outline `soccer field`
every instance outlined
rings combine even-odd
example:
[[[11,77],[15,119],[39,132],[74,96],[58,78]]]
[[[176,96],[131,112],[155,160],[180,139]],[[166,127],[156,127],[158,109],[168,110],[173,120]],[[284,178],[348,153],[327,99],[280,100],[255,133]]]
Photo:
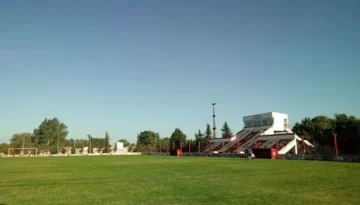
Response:
[[[236,158],[184,157],[162,156],[99,156],[95,157],[44,157],[22,158],[0,158],[0,204],[161,204],[320,204],[360,204],[360,164],[354,163],[321,162],[317,161],[264,160],[258,159],[252,161]]]

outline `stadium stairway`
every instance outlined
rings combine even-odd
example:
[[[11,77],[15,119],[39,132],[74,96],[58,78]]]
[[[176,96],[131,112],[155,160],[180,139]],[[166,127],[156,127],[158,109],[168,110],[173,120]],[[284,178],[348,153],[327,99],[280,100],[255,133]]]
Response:
[[[254,147],[255,145],[255,138],[266,132],[271,127],[267,126],[265,127],[254,127],[244,128],[244,131],[238,133],[241,133],[236,137],[238,138],[234,140],[230,143],[229,143],[227,147],[223,147],[226,152],[238,152],[242,150],[244,150],[249,147]],[[265,142],[259,141],[257,141],[257,147],[260,147]],[[237,149],[237,140],[239,140],[240,148],[240,150]]]
[[[214,148],[218,147],[220,145],[221,147],[221,141],[213,143],[209,142],[211,143],[211,147],[210,148],[210,144],[206,146],[206,149],[202,152],[207,152],[214,151]]]
[[[223,143],[222,142],[216,146],[212,151],[214,151],[221,152],[221,151],[223,147]],[[230,142],[224,142],[224,148],[228,143]]]
[[[284,142],[284,146],[281,148],[279,147],[278,155],[279,154],[285,154],[293,148],[297,142],[296,143],[296,139],[294,139],[289,142],[285,144]]]
[[[261,146],[258,147],[263,148],[270,148],[274,146],[275,144],[276,146],[276,140],[269,140],[265,141]]]
[[[238,139],[242,139],[242,138],[246,137],[247,134],[251,132],[252,131],[249,131],[244,129],[240,131],[235,135],[235,139],[231,141],[224,146],[224,148],[222,148],[218,151],[221,152],[228,152],[229,149],[233,147],[236,147],[233,149],[236,149]]]
[[[314,145],[307,140],[304,140],[304,143],[309,146],[314,147]],[[292,133],[294,132],[290,129],[288,128],[284,129],[288,132]],[[302,137],[301,139],[300,137],[296,135],[296,139],[299,141],[302,141]]]
[[[252,138],[253,137],[259,133],[260,132],[255,132],[251,131],[249,134],[244,137],[239,139],[240,149],[245,146],[246,146],[246,142],[247,144]],[[235,141],[233,146],[229,149],[228,148],[227,152],[233,152],[237,151],[237,141]],[[253,144],[255,140],[254,139],[253,142],[250,143]],[[243,150],[245,149],[244,147]]]

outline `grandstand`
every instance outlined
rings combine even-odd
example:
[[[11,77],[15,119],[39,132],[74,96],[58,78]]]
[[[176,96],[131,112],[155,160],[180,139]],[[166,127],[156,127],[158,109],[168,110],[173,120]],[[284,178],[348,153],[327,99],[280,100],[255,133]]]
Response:
[[[298,154],[299,149],[302,151],[309,150],[304,147],[307,146],[314,147],[314,145],[307,141],[301,138],[288,127],[288,115],[286,114],[274,112],[270,112],[266,113],[258,114],[243,117],[244,124],[244,128],[229,138],[214,138],[210,140],[210,144],[204,148],[203,152],[208,153],[239,153],[243,154],[245,150],[249,147],[258,151],[267,150],[270,152],[275,149],[278,155],[282,155],[290,152],[291,153]]]

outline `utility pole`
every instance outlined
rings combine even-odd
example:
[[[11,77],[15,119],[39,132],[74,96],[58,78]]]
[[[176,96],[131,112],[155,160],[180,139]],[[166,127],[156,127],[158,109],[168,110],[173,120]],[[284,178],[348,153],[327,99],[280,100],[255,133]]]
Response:
[[[57,138],[58,136],[58,141],[57,152],[59,155],[59,131],[57,134],[58,134]]]
[[[25,140],[25,136],[24,134],[23,141],[23,151],[24,153],[24,148]]]
[[[216,137],[216,130],[215,115],[215,107],[216,103],[211,104],[213,105],[213,133],[215,139]]]
[[[88,135],[89,139],[89,145],[90,149],[88,153],[91,153],[91,135]]]

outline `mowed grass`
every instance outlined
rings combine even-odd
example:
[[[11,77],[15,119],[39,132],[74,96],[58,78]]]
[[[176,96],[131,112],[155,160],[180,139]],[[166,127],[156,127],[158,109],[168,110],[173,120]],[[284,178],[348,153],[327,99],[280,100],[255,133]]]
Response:
[[[0,204],[161,204],[302,204],[360,204],[360,164],[356,163],[325,162],[313,161],[269,160],[257,159],[253,161],[235,158],[187,157],[159,156],[98,156],[94,157],[50,157],[28,158],[0,158]]]

